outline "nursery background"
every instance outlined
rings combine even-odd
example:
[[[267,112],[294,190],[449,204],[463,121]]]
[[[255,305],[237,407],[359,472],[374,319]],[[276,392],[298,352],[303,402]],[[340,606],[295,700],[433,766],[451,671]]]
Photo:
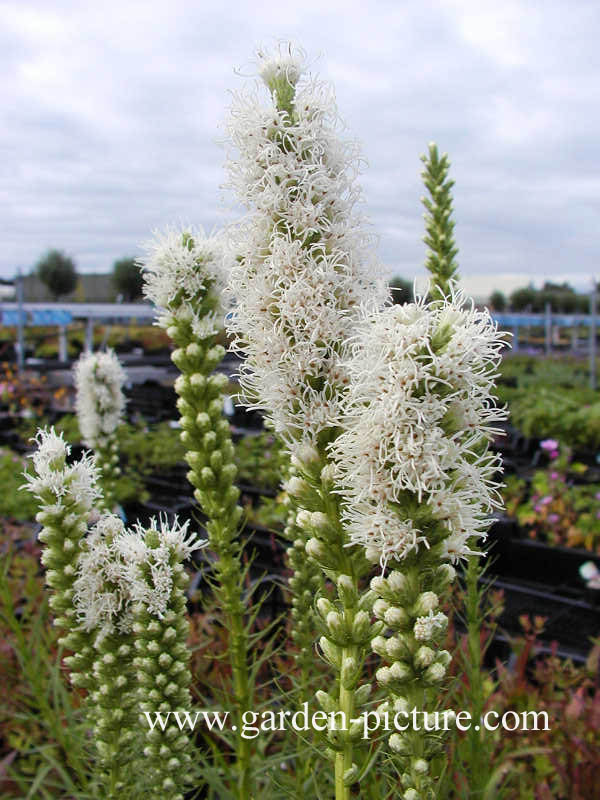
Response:
[[[0,675],[0,796],[8,798],[273,797],[600,799],[600,446],[598,295],[596,284],[598,13],[593,3],[440,3],[237,5],[208,8],[192,3],[2,3],[3,99],[9,123],[2,129],[4,245],[0,259]],[[476,721],[490,711],[510,721],[504,730],[374,731],[364,740],[364,713],[375,719],[411,710],[469,712]],[[353,728],[296,731],[267,726],[254,738],[241,736],[249,721],[303,708],[361,719]],[[144,714],[178,711],[229,712],[235,726],[150,727]],[[549,726],[510,725],[528,712],[547,712]]]

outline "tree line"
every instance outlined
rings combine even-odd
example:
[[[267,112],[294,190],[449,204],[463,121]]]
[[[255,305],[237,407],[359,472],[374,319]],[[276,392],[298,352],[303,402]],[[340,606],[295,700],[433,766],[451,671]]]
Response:
[[[76,265],[73,259],[61,251],[54,249],[49,251],[36,263],[35,272],[40,280],[48,289],[54,299],[67,295],[74,291],[77,285],[78,277]],[[114,262],[112,270],[112,279],[118,293],[122,295],[124,300],[131,302],[142,296],[143,277],[134,257],[125,257]]]
[[[508,311],[542,313],[549,302],[552,312],[559,313],[589,313],[589,295],[577,293],[567,282],[561,284],[546,282],[541,289],[536,288],[530,285],[516,289],[508,296],[498,290],[492,291],[488,300],[488,304],[491,309],[498,312]],[[390,279],[390,285],[393,301],[400,304],[412,301],[414,297],[413,292],[413,284],[401,277],[396,276]]]

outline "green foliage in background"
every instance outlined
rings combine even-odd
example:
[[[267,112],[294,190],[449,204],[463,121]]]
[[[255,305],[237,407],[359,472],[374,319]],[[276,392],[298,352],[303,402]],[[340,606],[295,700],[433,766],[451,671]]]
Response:
[[[125,300],[130,302],[142,297],[143,280],[142,273],[134,258],[125,258],[115,261],[113,268],[112,280],[120,294],[122,294]]]
[[[29,492],[19,491],[24,482],[23,473],[28,465],[27,459],[23,456],[15,453],[7,448],[1,448],[0,453],[0,517],[10,518],[22,521],[33,520],[38,510],[37,500]]]
[[[60,251],[56,250],[50,250],[39,261],[36,266],[36,271],[39,278],[46,286],[52,295],[54,299],[70,293],[75,289],[77,282],[77,275],[75,263],[71,258]]]

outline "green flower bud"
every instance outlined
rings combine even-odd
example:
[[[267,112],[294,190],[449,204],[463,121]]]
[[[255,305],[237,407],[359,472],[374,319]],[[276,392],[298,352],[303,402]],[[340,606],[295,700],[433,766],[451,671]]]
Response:
[[[409,642],[405,636],[401,634],[396,634],[388,639],[386,648],[387,656],[392,660],[396,660],[408,658],[410,654],[410,646]]]
[[[335,607],[331,601],[324,597],[320,597],[317,601],[316,606],[318,611],[320,615],[323,619],[325,621],[330,613],[335,612]]]
[[[354,762],[351,767],[344,772],[343,776],[343,780],[344,786],[348,787],[355,783],[358,779],[360,773],[357,765]],[[360,738],[362,735],[362,723],[358,723],[358,727],[359,737],[352,737],[352,727],[351,725],[350,732],[350,738]]]
[[[384,658],[388,656],[387,649],[387,639],[382,636],[377,636],[372,639],[371,643],[371,647],[374,652],[378,655]]]
[[[210,465],[213,470],[218,473],[223,465],[223,458],[222,454],[220,450],[216,450],[211,453],[210,460]]]
[[[425,616],[434,611],[439,605],[439,598],[434,592],[428,591],[420,594],[414,606],[413,615],[417,617],[421,616]]]
[[[341,682],[343,687],[347,690],[353,689],[359,676],[360,670],[360,666],[354,657],[347,657],[342,660],[341,675]]]
[[[209,415],[205,412],[199,412],[196,417],[196,424],[201,432],[204,431],[208,431],[211,427],[211,421]]]
[[[328,693],[322,690],[318,690],[316,693],[316,698],[323,711],[324,711],[328,714],[337,712],[339,709],[337,701],[332,698]]]
[[[384,619],[384,616],[389,607],[389,603],[381,598],[374,602],[373,609],[373,614],[379,619]]]
[[[338,595],[344,607],[349,609],[356,606],[358,599],[358,592],[355,583],[351,577],[347,575],[339,575],[337,581],[337,585]]]
[[[404,682],[408,680],[412,677],[412,671],[409,666],[409,665],[401,661],[395,661],[390,667],[390,679],[391,679],[397,682]]]
[[[371,629],[370,616],[364,611],[358,611],[355,616],[352,627],[352,637],[355,642],[361,644],[371,637]]]
[[[197,372],[193,373],[190,379],[190,385],[196,390],[200,390],[205,388],[207,380],[205,375],[201,373]],[[177,389],[177,384],[175,388]]]
[[[373,577],[370,582],[370,586],[373,591],[382,596],[388,589],[388,583],[385,577],[379,575]]]
[[[404,756],[410,755],[410,744],[406,737],[402,736],[398,733],[393,733],[389,738],[389,745],[392,750],[399,755]],[[418,794],[414,800],[419,800]]]
[[[433,662],[435,658],[435,652],[430,648],[424,645],[420,646],[415,655],[414,662],[416,667],[420,669],[424,669],[430,666]]]
[[[378,683],[383,687],[388,686],[392,678],[389,667],[384,666],[380,668],[376,671],[376,678]]]
[[[204,487],[209,488],[214,487],[216,483],[216,479],[213,471],[208,467],[203,467],[200,472],[200,476]]]
[[[358,708],[368,701],[372,689],[371,684],[363,684],[356,689],[354,694],[355,696],[355,703]]]
[[[388,577],[388,583],[389,589],[395,593],[401,593],[407,590],[408,586],[408,582],[406,576],[402,573],[396,570],[392,571]]]
[[[429,765],[425,759],[419,758],[413,761],[412,767],[413,771],[418,775],[426,775],[429,770]]]
[[[341,665],[341,660],[340,649],[335,644],[331,642],[323,635],[319,640],[319,645],[326,661],[332,666],[339,669]]]
[[[336,610],[328,612],[326,619],[326,623],[331,637],[335,642],[337,644],[345,644],[348,638],[348,632],[343,617]]]
[[[446,667],[440,662],[435,662],[425,671],[424,675],[424,679],[432,683],[437,683],[441,682],[444,678],[446,673]]]
[[[392,606],[384,612],[383,618],[387,625],[393,628],[397,628],[398,629],[406,625],[408,617],[404,609],[400,607]]]

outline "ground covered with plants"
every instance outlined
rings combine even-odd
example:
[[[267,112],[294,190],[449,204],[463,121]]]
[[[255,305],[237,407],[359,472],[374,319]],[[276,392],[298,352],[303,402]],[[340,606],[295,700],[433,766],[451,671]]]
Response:
[[[150,242],[141,263],[146,298],[157,306],[156,328],[108,332],[74,363],[70,385],[56,386],[44,374],[3,365],[0,467],[0,671],[0,796],[8,798],[255,798],[336,798],[587,800],[600,797],[600,393],[590,388],[587,366],[573,359],[510,354],[509,338],[460,291],[448,158],[431,145],[424,158],[428,295],[395,305],[381,280],[355,202],[356,147],[340,139],[332,90],[306,76],[302,53],[284,47],[259,61],[266,96],[242,94],[233,102],[228,180],[249,215],[225,236],[206,237],[201,229],[168,229]],[[161,381],[129,386],[122,337],[147,355],[170,354]],[[303,710],[322,717],[296,729],[279,721]],[[475,721],[504,719],[506,727],[460,726],[462,711]],[[385,726],[386,719],[408,720],[415,711],[423,724]],[[184,712],[200,715],[201,725],[178,724]],[[532,728],[521,723],[532,712],[545,714]],[[448,724],[437,730],[432,722],[445,712]]]

